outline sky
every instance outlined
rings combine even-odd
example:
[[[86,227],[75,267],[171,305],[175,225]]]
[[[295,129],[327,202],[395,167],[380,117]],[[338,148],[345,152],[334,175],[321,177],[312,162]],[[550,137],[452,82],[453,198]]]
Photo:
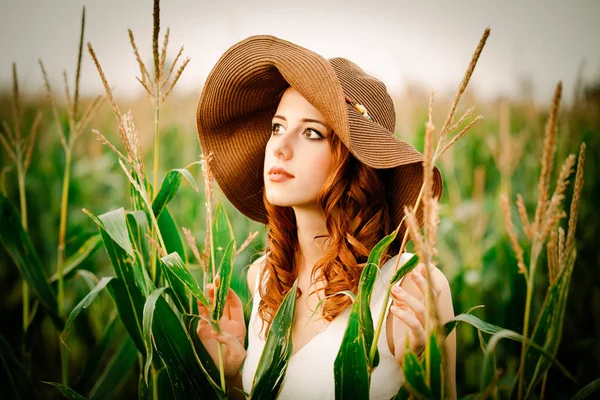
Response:
[[[316,0],[291,1],[170,0],[161,3],[161,38],[167,26],[171,28],[169,57],[173,58],[182,44],[185,53],[191,60],[176,89],[180,94],[199,93],[206,77],[223,52],[238,41],[255,34],[271,34],[310,49],[326,57],[346,57],[385,83],[391,93],[403,92],[409,82],[440,93],[455,92],[484,29],[488,26],[492,31],[469,86],[484,98],[518,95],[523,77],[532,81],[534,98],[541,103],[549,103],[557,81],[562,80],[566,102],[572,95],[579,70],[587,80],[600,78],[600,0],[560,1],[475,0],[461,1],[348,0],[340,1]],[[139,71],[129,43],[127,29],[132,29],[144,60],[151,64],[152,0],[0,0],[0,89],[9,89],[11,84],[12,63],[16,61],[22,91],[35,92],[44,89],[38,59],[42,58],[54,87],[62,87],[62,73],[65,68],[72,81],[75,71],[82,6],[86,7],[85,42],[91,42],[117,98],[142,95],[141,87],[135,78]],[[90,56],[84,52],[81,91],[87,95],[103,94],[101,83]]]

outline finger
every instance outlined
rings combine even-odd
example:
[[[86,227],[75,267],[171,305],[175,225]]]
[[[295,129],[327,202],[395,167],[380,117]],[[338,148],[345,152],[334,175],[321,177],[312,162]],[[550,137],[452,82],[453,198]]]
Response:
[[[418,333],[420,331],[424,331],[423,327],[416,316],[412,310],[408,308],[404,308],[396,306],[392,306],[390,310],[392,311],[393,315],[403,321],[411,331]],[[416,333],[415,336],[419,336]]]
[[[227,320],[231,320],[232,319],[231,310],[231,306],[233,301],[232,299],[232,295],[233,291],[230,287],[225,300],[225,302],[223,314],[223,318]]]
[[[240,299],[234,291],[230,288],[226,301],[226,305],[225,307],[227,311],[228,316],[231,320],[240,321],[244,321],[244,316],[243,305]]]
[[[404,322],[408,327],[412,335],[415,339],[415,343],[412,344],[415,346],[419,346],[425,343],[425,332],[423,327],[414,313],[411,309],[405,308],[401,308],[396,306],[392,306],[391,310],[394,316],[395,316]]]
[[[433,295],[437,298],[441,294],[442,290],[440,286],[440,282],[434,279],[434,275],[435,266],[431,265],[430,264],[428,272],[427,268],[423,262],[419,266],[418,270],[421,276],[427,282],[427,273],[429,273],[429,283],[433,291]]]
[[[412,309],[422,326],[426,325],[425,324],[425,306],[422,300],[420,300],[407,291],[403,289],[399,286],[394,286],[392,290],[392,298],[399,303],[405,304]]]
[[[413,282],[416,286],[418,290],[419,294],[418,295],[423,298],[424,298],[427,292],[427,281],[425,277],[421,274],[419,270],[415,269],[410,275],[410,277]]]
[[[215,301],[215,288],[214,284],[210,283],[211,284],[207,284],[206,289],[206,296],[211,306],[214,305]]]
[[[244,352],[244,348],[236,338],[228,334],[224,333],[218,333],[213,330],[212,334],[215,339],[226,346],[225,352],[225,356],[230,357],[234,357],[242,355]]]
[[[201,302],[199,300],[197,301],[198,307],[198,311],[200,316],[205,318],[209,318],[210,312],[208,308]]]
[[[209,324],[209,322],[205,319],[203,318],[209,318],[209,312],[207,308],[199,301],[198,302],[198,309],[200,317],[197,324],[196,330],[198,335],[201,335],[202,331],[204,331]]]
[[[211,301],[212,303],[212,299],[214,298],[215,293],[215,289],[214,284],[211,283],[206,285],[206,295],[210,302]]]
[[[420,293],[423,295],[422,302],[425,303],[425,295],[429,290],[429,286],[427,280],[420,274],[416,274],[412,277],[414,282],[418,288]],[[438,301],[437,291],[433,290],[431,292],[433,297],[432,302],[433,304],[429,312],[434,313],[434,307],[437,307]]]

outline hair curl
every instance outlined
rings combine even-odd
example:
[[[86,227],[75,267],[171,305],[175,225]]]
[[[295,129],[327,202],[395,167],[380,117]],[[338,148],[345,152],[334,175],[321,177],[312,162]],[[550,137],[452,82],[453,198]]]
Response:
[[[326,320],[330,321],[343,312],[346,307],[352,303],[346,295],[335,295],[346,289],[357,293],[361,273],[366,263],[371,249],[386,235],[394,229],[388,208],[387,194],[381,179],[380,171],[364,164],[355,158],[341,141],[337,135],[333,134],[328,136],[332,157],[333,171],[323,186],[317,201],[325,219],[327,230],[327,245],[322,256],[317,262],[311,276],[311,283],[321,279],[325,281],[322,315]],[[268,217],[266,259],[262,274],[267,274],[266,279],[259,282],[259,288],[261,299],[257,312],[263,321],[263,330],[266,322],[265,338],[278,308],[297,277],[296,255],[298,250],[298,241],[295,215],[291,207],[276,206],[268,202],[263,191],[263,198]],[[399,251],[399,243],[396,239],[382,256],[381,262],[384,263]],[[303,293],[297,288],[297,298]]]

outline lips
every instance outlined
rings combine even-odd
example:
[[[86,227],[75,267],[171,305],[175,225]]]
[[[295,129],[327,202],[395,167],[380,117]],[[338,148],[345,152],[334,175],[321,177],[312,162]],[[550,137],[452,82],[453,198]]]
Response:
[[[285,168],[274,166],[276,167],[272,167],[269,171],[269,175],[280,175],[284,176],[288,178],[293,178],[295,177],[284,169]]]

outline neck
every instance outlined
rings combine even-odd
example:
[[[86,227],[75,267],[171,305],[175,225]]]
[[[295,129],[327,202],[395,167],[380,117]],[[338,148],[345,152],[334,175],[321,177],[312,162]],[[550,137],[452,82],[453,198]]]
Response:
[[[315,239],[316,236],[322,236],[327,235],[327,230],[324,217],[318,208],[294,208],[296,220],[299,252],[297,260],[298,274],[311,273],[315,264],[322,256],[326,249],[325,245],[326,237],[320,237]]]

